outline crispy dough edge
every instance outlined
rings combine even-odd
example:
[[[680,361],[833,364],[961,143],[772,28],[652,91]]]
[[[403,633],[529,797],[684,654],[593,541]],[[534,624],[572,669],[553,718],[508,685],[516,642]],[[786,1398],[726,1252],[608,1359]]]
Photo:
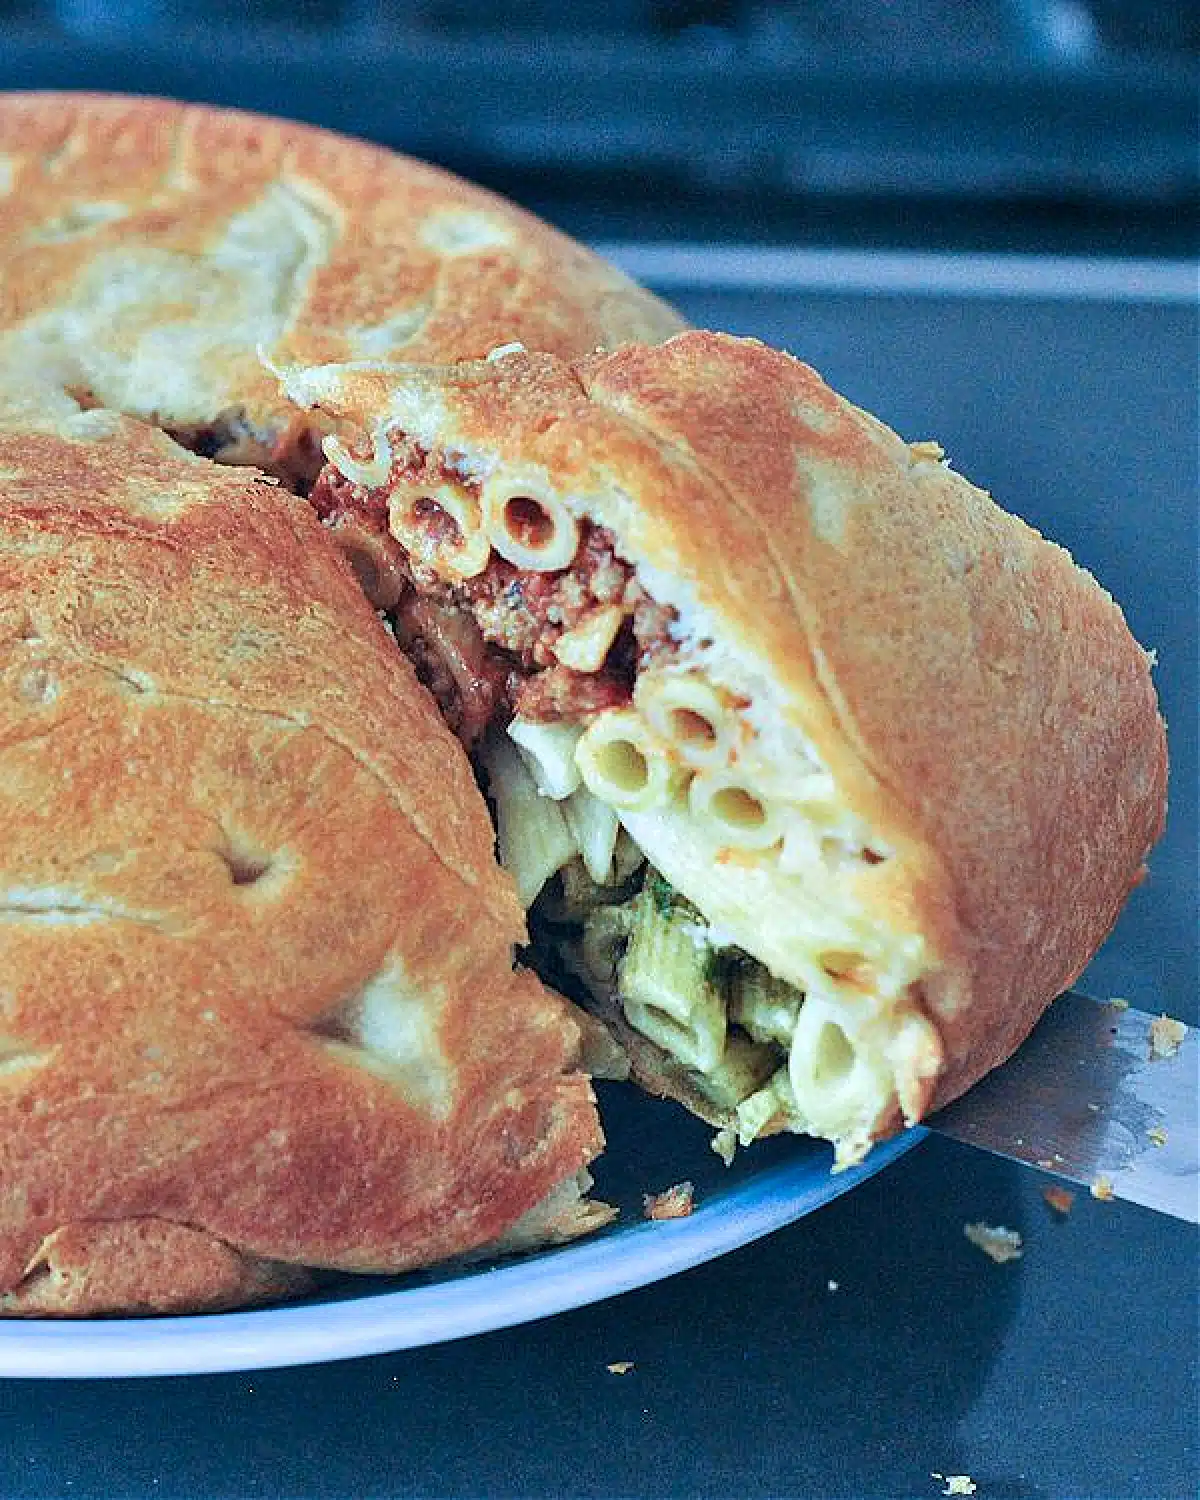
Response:
[[[41,162],[36,184],[39,210],[53,220],[117,196],[125,212],[69,235],[63,269],[40,254],[21,263],[12,252],[0,294],[0,332],[55,310],[96,255],[124,246],[203,250],[236,213],[282,183],[322,220],[329,242],[308,266],[272,353],[277,359],[316,361],[357,358],[349,331],[401,318],[404,327],[386,339],[392,353],[428,360],[480,358],[497,345],[518,339],[572,358],[634,339],[658,341],[686,326],[677,312],[602,258],[526,210],[451,173],[364,141],[294,121],[159,98],[71,92],[0,93],[0,152]],[[229,350],[196,347],[191,356],[205,401],[224,391],[222,409],[185,416],[167,406],[135,413],[163,425],[214,420],[232,408],[267,442],[284,430],[289,413],[268,370],[256,364],[252,348],[239,348],[235,376],[221,374]],[[463,247],[424,236],[429,214],[450,222],[475,215],[497,242]],[[151,381],[165,391],[179,387],[178,372],[171,352],[156,353],[143,342],[138,346],[139,391]],[[138,266],[149,302],[158,294],[156,262]],[[120,356],[121,328],[114,326],[102,334],[109,363]],[[123,239],[128,221],[136,221],[132,239]],[[24,197],[19,176],[12,201]]]
[[[82,1318],[113,1316],[142,1316],[224,1311],[300,1297],[315,1289],[315,1279],[306,1268],[247,1256],[218,1238],[188,1226],[150,1217],[108,1222],[79,1222],[63,1226],[45,1239],[20,1284],[0,1297],[0,1316]]]

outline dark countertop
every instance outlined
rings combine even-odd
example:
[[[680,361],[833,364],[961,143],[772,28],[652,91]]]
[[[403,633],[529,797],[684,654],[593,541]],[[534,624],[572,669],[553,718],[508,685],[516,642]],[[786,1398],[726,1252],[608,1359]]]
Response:
[[[0,1383],[0,1495],[7,1499],[119,1497],[646,1496],[934,1497],[944,1488],[933,1473],[973,1475],[980,1500],[1191,1498],[1200,1486],[1197,1432],[1197,1230],[1081,1192],[1064,1220],[1041,1199],[1049,1179],[933,1139],[854,1192],[769,1238],[667,1282],[542,1322],[423,1350],[301,1370],[170,1380]],[[1196,1022],[1196,308],[1177,301],[1082,300],[1066,283],[1061,296],[892,295],[746,287],[670,289],[691,318],[784,344],[911,438],[938,436],[955,465],[1072,549],[1124,603],[1136,634],[1160,650],[1159,682],[1172,732],[1175,780],[1171,826],[1151,873],[1082,987]],[[1022,1232],[1024,1258],[998,1266],[964,1240],[963,1223],[980,1218]],[[624,1376],[605,1369],[619,1359],[635,1362]]]

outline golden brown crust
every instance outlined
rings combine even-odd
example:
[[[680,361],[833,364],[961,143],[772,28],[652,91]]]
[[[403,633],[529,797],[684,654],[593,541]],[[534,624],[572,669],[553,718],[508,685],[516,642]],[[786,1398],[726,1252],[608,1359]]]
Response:
[[[833,774],[843,799],[892,853],[856,875],[858,897],[896,929],[923,937],[929,966],[917,997],[938,1032],[942,1057],[922,1060],[902,1101],[910,1119],[948,1101],[1016,1050],[1050,1000],[1074,980],[1111,927],[1163,825],[1167,752],[1149,665],[1111,597],[1067,555],[936,459],[837,395],[808,367],[755,341],[696,331],[654,348],[634,345],[575,364],[523,355],[455,371],[369,372],[307,387],[332,391],[326,406],[367,427],[389,410],[413,416],[448,445],[535,470],[616,535],[619,551],[637,565],[643,581],[705,625],[769,690],[771,711],[801,732]]]
[[[387,1270],[441,1258],[495,1238],[593,1155],[601,1141],[586,1081],[573,1071],[576,1027],[530,977],[508,968],[522,916],[492,857],[492,835],[469,770],[305,509],[263,486],[193,462],[152,434],[72,415],[76,401],[142,416],[229,462],[257,462],[292,480],[312,465],[313,439],[263,363],[375,357],[471,358],[513,339],[568,355],[677,330],[677,315],[593,255],[514,206],[427,165],[299,124],[159,100],[72,94],[0,95],[0,408],[8,425],[0,468],[7,708],[2,744],[26,799],[6,826],[7,879],[43,892],[60,877],[97,909],[0,913],[0,967],[21,980],[0,1009],[0,1112],[19,1124],[0,1139],[0,1308],[14,1314],[220,1307],[290,1293],[303,1283],[290,1261]],[[410,1077],[354,1044],[355,1020],[337,1008],[373,973],[389,974],[395,1008],[397,963],[454,1076],[438,1100],[436,1056]],[[257,875],[258,845],[284,838],[294,857]],[[31,814],[39,799],[59,810],[59,832]],[[563,1198],[561,1232],[587,1226]],[[64,430],[20,431],[51,412]],[[110,970],[115,998],[95,988]]]
[[[373,358],[436,360],[479,357],[510,341],[572,357],[632,339],[662,339],[683,326],[675,313],[597,257],[519,208],[442,171],[373,146],[292,122],[154,99],[76,94],[0,95],[0,211],[5,225],[0,288],[0,357],[29,365],[107,405],[178,429],[209,423],[225,412],[260,434],[276,434],[289,415],[258,350],[282,364]]]
[[[61,1312],[213,1305],[296,1286],[272,1262],[380,1271],[426,1264],[489,1242],[586,1164],[602,1142],[587,1079],[574,1069],[579,1034],[564,1005],[511,963],[524,923],[510,883],[493,864],[491,830],[466,762],[305,503],[245,471],[215,468],[151,429],[97,410],[36,429],[0,425],[0,827],[4,828],[0,926],[0,1291],[11,1311]]]

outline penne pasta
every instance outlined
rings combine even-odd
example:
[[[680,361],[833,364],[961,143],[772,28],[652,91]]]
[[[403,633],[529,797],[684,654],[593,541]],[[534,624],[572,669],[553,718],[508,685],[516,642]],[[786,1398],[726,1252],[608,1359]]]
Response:
[[[507,734],[516,745],[542,796],[561,801],[571,796],[581,784],[581,776],[575,760],[575,750],[582,732],[579,727],[563,722],[541,723],[516,717],[509,724]]]
[[[674,747],[685,761],[695,766],[719,766],[727,763],[737,741],[738,727],[735,717],[716,690],[697,673],[676,674],[650,672],[640,675],[635,687],[635,702],[654,731],[667,743]]]
[[[579,851],[588,874],[598,885],[608,884],[612,878],[619,825],[617,811],[608,804],[600,801],[585,789],[581,788],[563,802],[563,812],[566,822]]]
[[[883,1060],[873,1057],[847,1029],[844,1014],[822,997],[810,994],[801,1007],[788,1060],[788,1077],[800,1113],[821,1133],[835,1137],[883,1115],[893,1099],[893,1089]]]
[[[726,1022],[723,998],[708,974],[708,950],[698,944],[686,924],[670,912],[661,912],[650,894],[644,891],[633,905],[633,923],[627,950],[619,969],[619,996],[628,1023],[687,1066],[709,1074],[721,1063],[726,1047]]]
[[[680,1017],[651,1002],[622,996],[622,1004],[627,1021],[639,1032],[686,1066],[703,1073],[716,1067],[720,1054],[719,1049],[724,1036],[705,1023],[709,1018],[699,1011]]]
[[[638,713],[632,709],[618,709],[596,716],[576,746],[576,761],[585,784],[595,797],[621,810],[645,810],[662,805],[672,798],[681,776],[668,757],[665,746],[654,736]]]
[[[784,830],[779,806],[760,796],[739,778],[720,772],[696,775],[689,789],[689,807],[694,818],[722,845],[750,849],[768,849],[779,843]]]
[[[804,996],[797,988],[774,977],[762,965],[750,962],[734,965],[730,980],[729,1019],[739,1025],[752,1038],[761,1043],[773,1042],[786,1047],[790,1045]]]
[[[564,569],[572,562],[578,545],[580,527],[561,499],[538,481],[526,482],[511,475],[495,474],[484,483],[481,497],[484,529],[496,551],[516,567],[543,572]]]
[[[550,878],[576,855],[575,845],[558,804],[540,795],[535,782],[513,744],[502,734],[492,734],[484,743],[481,758],[496,813],[497,841],[500,861],[513,878],[522,904],[527,910]]]

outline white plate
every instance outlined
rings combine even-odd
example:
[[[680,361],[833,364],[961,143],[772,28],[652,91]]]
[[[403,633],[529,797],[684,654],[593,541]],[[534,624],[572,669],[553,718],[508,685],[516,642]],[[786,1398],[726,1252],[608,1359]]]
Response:
[[[813,1211],[873,1175],[915,1145],[925,1133],[918,1129],[875,1148],[862,1166],[834,1176],[828,1147],[800,1138],[776,1138],[740,1154],[727,1170],[708,1148],[711,1132],[673,1106],[610,1088],[602,1101],[609,1147],[597,1168],[597,1196],[621,1206],[621,1217],[607,1230],[584,1241],[488,1266],[458,1267],[393,1278],[346,1278],[320,1295],[297,1303],[245,1312],[151,1319],[0,1321],[0,1377],[87,1378],[211,1373],[308,1364],[406,1349],[511,1326],[638,1288],[728,1252]],[[657,1192],[686,1178],[695,1183],[695,1210],[688,1218],[650,1223],[642,1218],[642,1193]]]

